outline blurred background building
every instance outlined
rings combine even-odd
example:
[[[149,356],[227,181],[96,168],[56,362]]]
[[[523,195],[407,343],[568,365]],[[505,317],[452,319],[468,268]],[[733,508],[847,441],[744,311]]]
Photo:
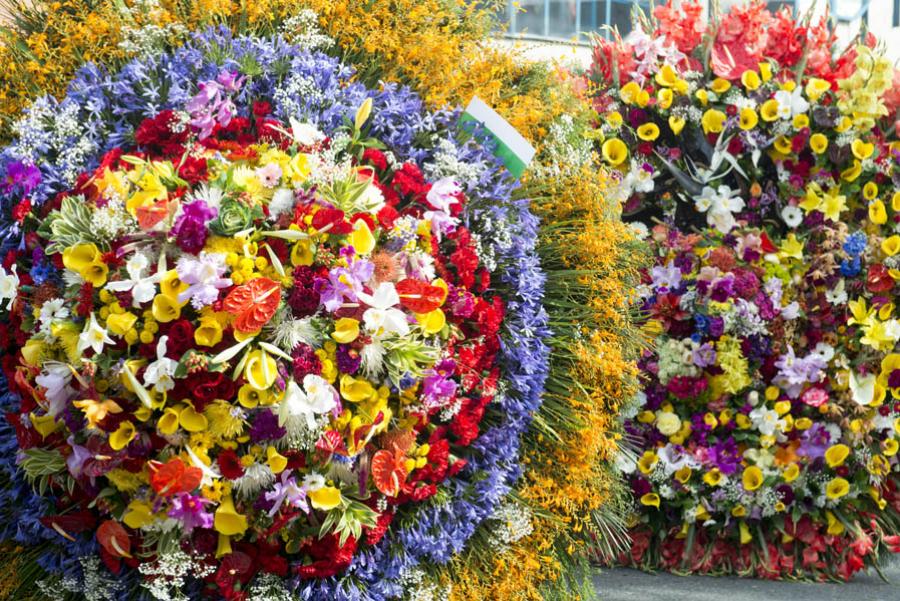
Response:
[[[589,61],[590,33],[609,37],[611,28],[616,28],[623,37],[631,30],[631,14],[635,5],[648,12],[651,4],[650,0],[507,0],[504,18],[506,24],[505,37],[509,40],[515,40],[525,45],[529,54],[540,58],[571,57],[580,62]],[[770,9],[775,10],[786,7],[799,16],[810,10],[817,16],[828,11],[839,24],[839,29],[847,40],[862,26],[871,31],[888,46],[889,55],[896,60],[900,59],[900,0],[780,0],[767,2]],[[723,9],[746,0],[719,0],[719,4]]]

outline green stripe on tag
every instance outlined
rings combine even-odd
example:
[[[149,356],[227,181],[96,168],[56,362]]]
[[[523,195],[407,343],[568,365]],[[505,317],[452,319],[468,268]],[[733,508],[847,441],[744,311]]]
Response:
[[[499,158],[514,177],[520,178],[535,154],[535,150],[527,140],[504,119],[479,98],[474,97],[467,107],[460,119],[460,123],[475,122],[480,123],[496,142],[495,155]]]

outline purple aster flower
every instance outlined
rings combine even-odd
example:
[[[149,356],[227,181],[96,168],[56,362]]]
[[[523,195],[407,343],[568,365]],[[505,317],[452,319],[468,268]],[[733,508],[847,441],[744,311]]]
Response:
[[[780,370],[772,382],[785,390],[790,398],[794,399],[798,397],[803,390],[805,384],[819,382],[823,377],[827,363],[819,355],[812,353],[803,358],[796,357],[794,350],[789,345],[787,353],[783,354],[774,364]]]
[[[218,210],[213,207],[209,207],[204,200],[196,200],[182,206],[182,211],[176,220],[171,232],[176,238],[177,245],[187,253],[197,254],[202,251],[208,235],[206,224],[217,216]]]
[[[172,506],[168,512],[167,516],[181,521],[185,532],[190,533],[195,527],[206,528],[210,528],[213,526],[214,518],[213,514],[205,510],[205,506],[213,502],[200,496],[191,495],[190,493],[178,493],[172,497],[171,502]]]

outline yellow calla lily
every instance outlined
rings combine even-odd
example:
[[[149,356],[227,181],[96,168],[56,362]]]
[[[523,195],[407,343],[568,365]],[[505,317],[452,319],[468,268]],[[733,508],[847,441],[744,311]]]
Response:
[[[335,329],[330,335],[336,342],[344,344],[350,343],[358,337],[360,332],[358,320],[351,318],[343,317],[335,321]]]
[[[368,225],[364,220],[360,219],[354,224],[354,228],[350,236],[350,242],[354,249],[358,255],[369,255],[374,249],[376,244],[376,240]]]
[[[152,314],[155,320],[161,323],[168,323],[181,317],[181,305],[174,299],[170,296],[165,294],[157,294],[154,298],[152,306]]]
[[[134,425],[129,420],[121,423],[117,430],[110,435],[109,440],[110,447],[114,450],[117,451],[124,449],[136,436],[136,430]]]
[[[850,451],[849,446],[842,444],[835,444],[828,448],[825,453],[825,459],[828,466],[832,468],[841,466],[849,455]]]
[[[106,325],[109,332],[115,335],[124,336],[129,330],[133,328],[138,318],[136,315],[130,312],[124,312],[126,313],[112,314],[107,318]]]
[[[415,314],[417,320],[422,327],[426,334],[433,335],[441,331],[446,323],[446,317],[444,313],[441,309],[435,309],[435,310],[425,314]]]
[[[675,116],[670,116],[668,119],[668,123],[671,130],[675,135],[679,135],[683,129],[687,121],[684,118]]]
[[[236,511],[232,497],[228,494],[222,501],[215,513],[214,520],[214,527],[217,532],[226,536],[234,536],[243,534],[248,528],[247,518]]]
[[[123,523],[129,527],[135,530],[153,523],[154,517],[151,504],[147,502],[138,500],[133,500],[128,505],[122,519]]]
[[[48,414],[48,415],[37,416],[31,413],[29,417],[32,425],[41,435],[44,438],[57,431],[61,428],[62,424],[56,421],[54,417]]]
[[[601,148],[603,158],[612,166],[617,166],[623,163],[628,158],[628,149],[626,144],[621,140],[617,138],[612,138],[606,141],[605,141]]]
[[[267,463],[273,473],[279,474],[287,468],[288,459],[279,453],[277,449],[273,446],[269,446],[267,449]]]
[[[314,508],[327,511],[340,505],[342,500],[341,494],[340,490],[333,486],[325,486],[314,491],[309,491],[308,496]]]
[[[193,433],[205,431],[208,427],[208,418],[203,414],[198,412],[190,405],[186,405],[179,413],[178,420],[180,425],[185,431]]]
[[[364,378],[355,378],[348,374],[343,374],[340,380],[340,392],[342,397],[347,400],[354,403],[358,403],[377,397],[377,392],[370,382]]]
[[[262,350],[255,350],[250,353],[245,368],[245,376],[249,384],[254,388],[261,391],[267,390],[272,387],[277,376],[277,364],[275,360]]]

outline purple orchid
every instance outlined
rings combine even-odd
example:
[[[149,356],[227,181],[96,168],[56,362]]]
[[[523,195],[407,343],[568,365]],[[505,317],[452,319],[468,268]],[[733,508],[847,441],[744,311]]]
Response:
[[[452,399],[456,392],[457,388],[457,383],[450,379],[455,372],[456,364],[452,359],[445,359],[440,362],[431,370],[427,374],[423,380],[422,397],[423,402],[428,409],[433,409],[443,407]]]
[[[171,502],[172,506],[167,514],[170,517],[181,521],[185,532],[190,533],[195,527],[206,528],[211,528],[214,522],[214,518],[213,514],[205,510],[205,506],[213,502],[200,496],[195,496],[188,493],[178,493],[172,497]]]
[[[188,253],[197,254],[203,250],[208,234],[207,223],[216,218],[218,211],[215,207],[209,207],[204,200],[196,200],[182,206],[182,211],[176,220],[171,232],[176,238],[176,242],[181,249]]]
[[[298,508],[307,513],[309,510],[306,500],[306,487],[297,484],[296,479],[285,470],[281,475],[281,479],[273,485],[273,491],[265,493],[265,501],[274,502],[273,507],[268,511],[268,516],[272,517],[278,512],[282,505],[286,504],[290,507]]]
[[[352,259],[355,252],[352,247],[346,247],[340,251],[347,263],[347,267],[336,267],[331,269],[327,279],[318,279],[314,287],[315,291],[319,293],[323,304],[327,310],[333,312],[339,309],[345,301],[356,302],[358,299],[357,295],[363,291],[363,284],[372,278],[374,271],[374,263],[364,259]]]
[[[193,306],[198,310],[215,302],[218,298],[219,290],[232,285],[232,279],[222,277],[227,269],[223,255],[201,253],[197,258],[189,257],[181,257],[176,266],[176,272],[181,281],[190,286],[178,296],[178,301],[182,303],[190,299]]]

